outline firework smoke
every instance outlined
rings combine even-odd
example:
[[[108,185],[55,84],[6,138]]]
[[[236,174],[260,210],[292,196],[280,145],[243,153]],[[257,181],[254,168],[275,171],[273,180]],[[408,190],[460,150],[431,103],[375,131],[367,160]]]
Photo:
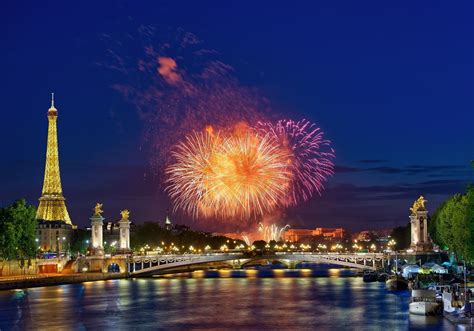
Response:
[[[121,83],[115,83],[112,87],[127,99],[137,110],[144,124],[144,147],[149,151],[152,167],[158,175],[170,161],[171,150],[175,144],[192,131],[200,131],[210,124],[216,130],[224,130],[240,122],[254,123],[261,121],[269,120],[269,102],[254,89],[241,85],[234,75],[234,69],[220,59],[217,51],[207,48],[203,42],[193,34],[182,30],[161,30],[151,26],[141,26],[135,34],[128,34],[124,37],[115,39],[108,35],[103,36],[107,49],[108,58],[100,65],[118,73]]]

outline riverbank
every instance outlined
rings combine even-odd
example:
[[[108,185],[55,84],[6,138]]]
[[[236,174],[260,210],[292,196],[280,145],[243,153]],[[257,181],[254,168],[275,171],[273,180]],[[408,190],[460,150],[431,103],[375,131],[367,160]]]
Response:
[[[25,288],[49,286],[68,284],[79,283],[90,281],[94,281],[127,278],[127,274],[123,273],[78,273],[76,274],[58,274],[36,275],[17,276],[7,277],[0,277],[0,290],[24,289]]]

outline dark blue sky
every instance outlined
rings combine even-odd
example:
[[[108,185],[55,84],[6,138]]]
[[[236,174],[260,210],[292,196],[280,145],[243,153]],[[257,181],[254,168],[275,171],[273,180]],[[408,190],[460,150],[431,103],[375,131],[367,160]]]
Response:
[[[150,173],[149,156],[143,136],[147,123],[140,119],[135,108],[111,87],[118,82],[117,74],[101,66],[108,54],[103,39],[104,34],[121,42],[128,34],[135,35],[141,25],[153,26],[164,31],[184,30],[195,34],[209,48],[217,51],[221,60],[234,68],[234,74],[242,86],[258,89],[262,96],[269,99],[274,110],[294,119],[307,118],[318,123],[332,142],[337,154],[337,173],[330,181],[323,196],[287,212],[294,226],[342,226],[354,229],[391,227],[407,223],[410,203],[421,194],[426,195],[430,212],[448,195],[462,191],[474,176],[468,162],[474,158],[474,26],[472,1],[325,1],[289,2],[257,1],[123,1],[70,3],[55,1],[3,1],[0,17],[2,48],[0,53],[2,113],[0,179],[0,205],[4,205],[19,197],[25,197],[35,205],[41,192],[46,143],[47,113],[51,91],[55,92],[59,118],[60,159],[64,194],[74,223],[85,226],[95,201],[104,202],[105,215],[110,221],[119,218],[119,209],[130,208],[134,221],[163,220],[168,203],[159,183]],[[123,47],[126,54],[133,58],[133,50]]]

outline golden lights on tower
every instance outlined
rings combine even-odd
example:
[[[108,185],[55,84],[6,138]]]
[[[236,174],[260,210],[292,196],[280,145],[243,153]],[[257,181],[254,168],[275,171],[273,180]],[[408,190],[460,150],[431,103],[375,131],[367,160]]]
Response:
[[[63,221],[68,224],[72,225],[66,206],[64,197],[62,193],[62,188],[60,175],[57,130],[57,110],[54,106],[54,94],[52,94],[51,106],[48,111],[48,132],[46,157],[45,172],[42,193],[36,216],[37,220],[52,221]]]

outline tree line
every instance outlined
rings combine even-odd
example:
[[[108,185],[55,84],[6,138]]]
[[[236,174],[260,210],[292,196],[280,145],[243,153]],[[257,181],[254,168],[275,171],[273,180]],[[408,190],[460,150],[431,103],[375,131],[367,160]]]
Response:
[[[16,200],[12,205],[0,209],[0,276],[6,261],[12,260],[18,260],[21,267],[31,264],[31,258],[35,257],[37,250],[37,246],[35,240],[37,223],[35,217],[36,213],[36,209],[33,205],[28,205],[24,199]]]
[[[208,245],[213,249],[218,249],[223,245],[227,244],[231,248],[244,242],[240,240],[234,240],[221,236],[212,236],[212,234],[208,233],[190,230],[187,226],[181,225],[176,225],[172,230],[168,230],[156,222],[146,222],[136,226],[134,230],[131,234],[131,247],[134,251],[138,251],[143,247],[147,245],[152,249],[158,247],[169,246],[171,243],[180,248],[182,252],[186,250],[191,246],[203,249]],[[231,244],[230,246],[228,240],[229,240]]]
[[[456,255],[458,259],[470,262],[474,262],[474,186],[470,185],[464,194],[456,194],[445,201],[436,211],[431,219],[429,228],[431,237],[434,242],[439,245],[442,249],[451,251]]]

